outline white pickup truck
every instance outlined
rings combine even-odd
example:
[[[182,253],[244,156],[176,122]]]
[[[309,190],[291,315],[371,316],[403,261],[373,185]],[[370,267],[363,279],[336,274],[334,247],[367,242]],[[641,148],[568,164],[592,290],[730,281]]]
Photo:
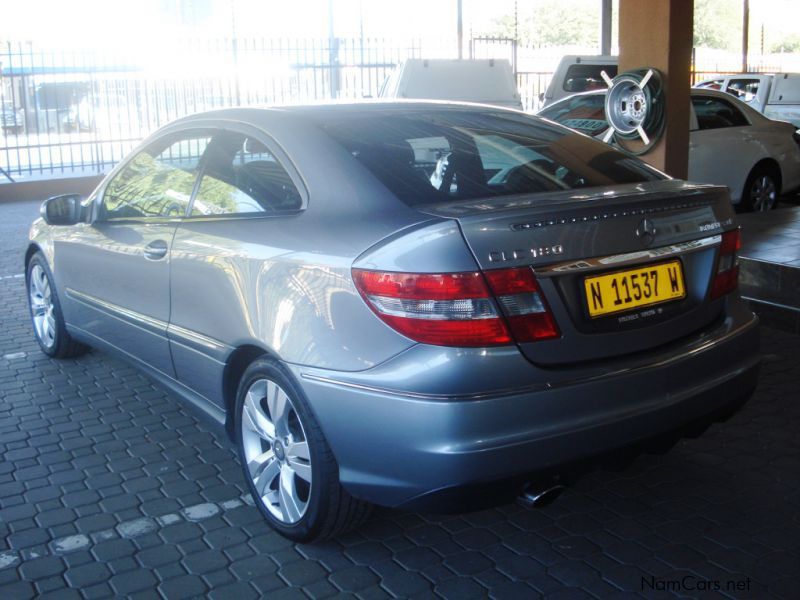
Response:
[[[722,76],[699,83],[693,87],[719,90],[733,95],[769,118],[793,123],[796,127],[800,128],[800,73],[763,74],[751,73],[744,73],[734,75]]]
[[[421,99],[472,102],[495,105],[522,110],[522,104],[510,62],[503,59],[407,59],[396,67],[386,79],[378,95],[380,98]]]

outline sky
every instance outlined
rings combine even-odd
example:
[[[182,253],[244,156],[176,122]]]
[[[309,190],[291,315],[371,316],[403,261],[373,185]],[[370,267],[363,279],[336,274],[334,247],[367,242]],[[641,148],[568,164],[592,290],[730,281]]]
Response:
[[[197,15],[200,23],[193,33],[216,36],[229,35],[234,28],[240,35],[264,37],[327,37],[329,29],[329,5],[333,6],[333,22],[336,36],[357,38],[361,35],[362,21],[365,37],[407,37],[452,38],[456,36],[456,0],[214,0],[40,0],[25,2],[18,0],[0,0],[0,39],[45,41],[55,45],[77,46],[134,45],[156,41],[162,36],[176,31],[177,14]],[[513,10],[514,0],[463,0],[465,37],[469,32],[469,21],[479,25],[487,23],[496,15]]]
[[[240,35],[258,37],[306,37],[327,38],[330,24],[329,7],[333,8],[333,24],[336,37],[358,38],[363,30],[365,37],[408,38],[456,38],[456,0],[28,0],[0,0],[0,40],[33,41],[40,46],[136,49],[148,44],[157,45],[159,41],[181,33],[212,37],[229,36],[234,29]],[[760,29],[762,22],[768,31],[800,31],[800,0],[750,0],[752,28]],[[514,0],[463,0],[465,39],[471,29],[481,30],[497,16],[514,13]],[[518,0],[519,12],[532,12],[540,0]],[[179,27],[180,15],[199,24],[195,27]],[[592,0],[583,0],[590,7]],[[600,0],[594,0],[599,10]]]

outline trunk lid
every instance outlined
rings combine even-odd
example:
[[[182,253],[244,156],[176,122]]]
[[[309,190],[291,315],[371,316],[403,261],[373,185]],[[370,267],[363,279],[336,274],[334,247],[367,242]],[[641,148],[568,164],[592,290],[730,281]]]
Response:
[[[485,200],[424,206],[424,213],[455,219],[481,270],[531,266],[562,334],[558,339],[520,344],[521,351],[532,361],[546,366],[606,358],[647,350],[665,344],[703,328],[721,316],[724,302],[709,300],[709,288],[714,275],[721,232],[737,228],[726,187],[687,184],[676,179],[603,188],[573,190],[557,193],[495,198]],[[672,282],[672,291],[684,297],[655,300],[632,296],[626,285],[642,281],[657,282],[659,278],[682,278],[683,285]],[[615,282],[627,287],[610,292],[615,278],[605,278],[601,303],[623,302],[608,313],[592,315],[590,291],[595,289],[585,279],[600,283],[596,276],[626,273]],[[631,308],[640,301],[646,304]]]

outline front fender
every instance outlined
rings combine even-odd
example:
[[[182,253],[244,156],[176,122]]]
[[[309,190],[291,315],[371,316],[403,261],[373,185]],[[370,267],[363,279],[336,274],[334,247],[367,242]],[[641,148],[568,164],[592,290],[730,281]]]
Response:
[[[38,218],[32,224],[29,231],[28,240],[28,246],[25,253],[23,268],[27,271],[27,266],[30,259],[36,251],[41,251],[44,255],[55,277],[54,248],[52,232],[50,226],[46,224],[42,218]]]

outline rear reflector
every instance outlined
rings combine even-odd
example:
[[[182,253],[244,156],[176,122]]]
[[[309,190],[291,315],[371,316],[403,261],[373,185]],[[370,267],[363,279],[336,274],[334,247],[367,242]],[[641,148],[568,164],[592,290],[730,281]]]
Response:
[[[722,296],[730,293],[736,290],[738,284],[739,266],[737,253],[741,246],[740,231],[737,229],[735,230],[723,233],[717,261],[717,267],[711,288],[711,298],[716,299]]]
[[[400,333],[418,342],[436,345],[471,347],[505,345],[515,342],[527,342],[560,336],[558,330],[541,295],[532,270],[526,268],[466,273],[404,273],[371,271],[352,269],[356,286],[371,308],[383,321]]]

